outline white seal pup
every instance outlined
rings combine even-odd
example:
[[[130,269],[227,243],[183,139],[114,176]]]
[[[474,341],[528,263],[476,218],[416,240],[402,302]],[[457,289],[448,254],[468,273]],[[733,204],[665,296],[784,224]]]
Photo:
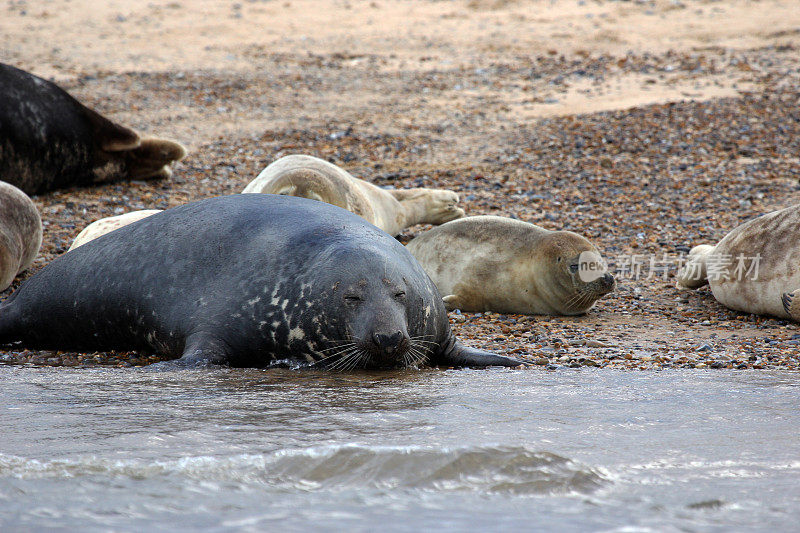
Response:
[[[0,179],[16,186],[28,194],[36,194],[72,186],[84,186],[130,179],[150,179],[165,178],[171,175],[170,163],[182,159],[186,154],[185,148],[178,143],[162,139],[144,137],[131,129],[116,123],[83,105],[55,84],[9,65],[0,63],[0,175]]]
[[[140,210],[100,219],[88,225],[77,235],[68,251],[73,250],[78,247],[105,234],[139,220],[160,212],[162,210]]]
[[[784,296],[788,289],[800,288],[800,204],[757,217],[735,228],[716,245],[696,245],[690,252],[686,263],[677,276],[678,287],[697,288],[708,283],[716,300],[728,308],[743,312],[791,319],[792,299],[790,295]]]
[[[16,187],[4,182],[0,182],[0,291],[9,287],[16,275],[24,271],[32,264],[38,253],[42,242],[42,225],[40,216],[33,202],[26,194]]]
[[[486,311],[522,314],[573,315],[586,313],[598,299],[615,288],[615,280],[607,271],[597,247],[583,237],[570,231],[550,231],[530,223],[497,216],[475,216],[452,221],[423,233],[406,245],[436,284],[448,308],[479,312]]]
[[[268,166],[244,188],[243,193],[268,193],[302,197],[321,201],[347,209],[394,236],[400,234],[403,229],[420,223],[439,224],[465,216],[464,210],[457,206],[459,199],[457,194],[451,191],[423,188],[386,190],[355,177],[333,164],[312,156],[298,154],[282,157]]]

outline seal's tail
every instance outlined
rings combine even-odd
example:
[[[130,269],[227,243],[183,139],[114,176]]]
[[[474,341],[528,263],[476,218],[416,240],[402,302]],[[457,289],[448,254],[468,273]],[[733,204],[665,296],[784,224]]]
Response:
[[[800,322],[800,288],[790,293],[784,293],[782,296],[782,302],[784,309],[789,315],[792,320]]]
[[[683,267],[677,275],[677,287],[684,288],[696,289],[708,283],[706,262],[708,257],[714,250],[716,246],[706,245],[699,245],[692,248],[687,256],[687,260]]]

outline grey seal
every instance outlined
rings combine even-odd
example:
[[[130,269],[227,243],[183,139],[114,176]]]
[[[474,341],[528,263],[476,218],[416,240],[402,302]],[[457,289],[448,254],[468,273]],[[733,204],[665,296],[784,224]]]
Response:
[[[383,189],[363,180],[357,178],[334,164],[309,155],[296,154],[283,157],[270,164],[244,188],[243,193],[258,193],[281,194],[318,200],[344,208],[358,215],[392,235],[399,235],[404,229],[417,224],[440,224],[465,216],[465,211],[457,206],[460,197],[453,191],[427,188],[397,189]]]
[[[344,209],[307,199],[265,194],[244,194],[201,200],[158,213],[101,236],[57,258],[22,285],[0,307],[0,344],[30,348],[85,351],[104,350],[147,350],[178,358],[181,365],[213,364],[262,367],[284,360],[335,369],[411,367],[421,365],[452,366],[518,366],[521,361],[464,346],[455,340],[439,293],[420,265],[396,239]]]
[[[408,243],[408,248],[419,261],[435,283],[449,309],[457,308],[466,311],[492,311],[504,313],[561,315],[574,315],[587,312],[597,300],[615,288],[615,280],[606,270],[605,263],[596,247],[584,237],[570,231],[551,231],[528,222],[497,216],[475,216],[452,221],[425,232]]]
[[[796,320],[798,315],[792,304],[793,294],[786,294],[800,285],[800,204],[768,213],[748,221],[733,229],[715,245],[700,244],[692,248],[683,267],[677,275],[678,287],[693,289],[708,283],[715,299],[727,307],[739,311]]]
[[[16,187],[4,182],[0,182],[0,291],[5,290],[17,275],[27,269],[35,259],[42,244],[42,222],[37,209],[32,200],[24,193]]]
[[[155,138],[142,137],[134,130],[116,123],[85,106],[55,84],[12,66],[0,63],[0,171],[0,179],[14,185],[30,195],[72,186],[82,186],[131,179],[150,179],[170,177],[169,164],[186,156],[185,148],[176,142]]]

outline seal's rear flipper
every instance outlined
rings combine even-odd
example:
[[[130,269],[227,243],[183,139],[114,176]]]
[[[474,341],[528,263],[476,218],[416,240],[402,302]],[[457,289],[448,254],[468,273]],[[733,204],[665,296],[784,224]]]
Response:
[[[172,173],[168,165],[185,157],[187,153],[186,149],[179,143],[159,138],[144,138],[138,147],[124,153],[128,177],[130,179],[157,179],[169,177]]]
[[[449,350],[446,350],[438,360],[433,362],[438,366],[469,367],[487,367],[491,366],[516,367],[524,364],[524,362],[519,360],[503,356],[490,352],[468,347],[463,345],[456,341]]]
[[[168,166],[171,162],[183,159],[187,154],[186,150],[180,143],[158,138],[142,137],[135,131],[110,120],[95,111],[80,104],[94,131],[95,139],[101,151],[105,153],[102,159],[123,160],[125,178],[132,179],[150,179],[167,178],[172,174]]]

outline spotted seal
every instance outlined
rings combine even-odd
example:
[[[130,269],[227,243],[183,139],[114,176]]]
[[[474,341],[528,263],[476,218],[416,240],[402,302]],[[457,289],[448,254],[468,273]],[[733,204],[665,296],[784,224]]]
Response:
[[[161,139],[143,137],[131,129],[116,123],[83,105],[55,84],[12,66],[0,63],[0,171],[0,179],[16,186],[28,194],[37,194],[60,188],[88,185],[130,179],[145,179],[164,178],[171,175],[170,163],[185,157],[186,151],[179,143]]]
[[[683,267],[677,275],[677,286],[684,288],[697,288],[708,283],[716,300],[728,308],[749,313],[774,316],[782,318],[792,318],[793,295],[786,292],[800,287],[800,204],[759,216],[735,228],[715,245],[699,245],[692,248]]]
[[[444,297],[447,307],[470,311],[489,311],[524,314],[571,315],[586,313],[599,298],[613,290],[615,286],[614,278],[606,272],[605,265],[596,247],[580,235],[567,231],[550,231],[530,223],[497,216],[475,216],[452,221],[423,233],[408,243],[408,249],[420,262]]]
[[[34,261],[42,243],[42,225],[39,213],[32,200],[24,193],[16,187],[4,182],[0,182],[0,291],[5,290],[12,282],[16,275],[27,269]]]
[[[217,364],[262,367],[283,359],[336,369],[408,367],[425,364],[445,366],[517,366],[520,361],[464,346],[455,340],[438,291],[418,263],[396,239],[349,212],[335,206],[301,198],[262,194],[241,194],[196,201],[151,216],[118,229],[60,256],[18,288],[0,307],[0,344],[32,348],[86,351],[103,350],[146,350],[178,358],[181,365]]]
[[[244,188],[243,193],[271,193],[309,198],[332,204],[351,211],[392,235],[399,235],[405,228],[418,224],[440,224],[465,216],[464,210],[457,206],[459,199],[454,191],[423,188],[386,190],[353,176],[336,165],[312,156],[296,154],[282,157],[268,166]]]

